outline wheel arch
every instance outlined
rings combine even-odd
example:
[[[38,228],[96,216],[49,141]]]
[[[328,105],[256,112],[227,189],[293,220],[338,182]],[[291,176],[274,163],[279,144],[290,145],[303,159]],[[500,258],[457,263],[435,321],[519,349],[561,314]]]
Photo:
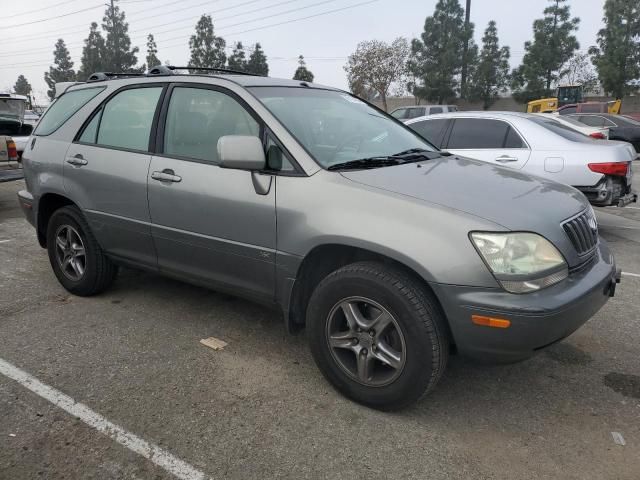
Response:
[[[435,301],[445,322],[449,338],[453,340],[448,320],[437,296],[429,284],[430,275],[428,271],[424,270],[420,273],[405,260],[368,248],[339,243],[329,243],[316,246],[304,257],[298,269],[297,274],[289,295],[285,317],[288,331],[293,333],[303,329],[306,321],[306,308],[311,295],[322,279],[335,270],[349,264],[362,261],[375,261],[403,271],[420,284]]]
[[[46,248],[47,244],[46,235],[47,237],[47,227],[51,217],[55,211],[65,206],[77,206],[74,202],[67,197],[56,193],[46,193],[38,200],[36,227],[38,241],[41,247]]]

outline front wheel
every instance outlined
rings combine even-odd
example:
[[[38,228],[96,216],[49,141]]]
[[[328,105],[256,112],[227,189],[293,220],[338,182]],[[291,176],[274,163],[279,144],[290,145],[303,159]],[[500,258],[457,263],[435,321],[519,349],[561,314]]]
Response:
[[[444,320],[436,301],[426,289],[403,271],[394,267],[372,262],[362,262],[345,266],[327,276],[318,286],[311,297],[307,312],[307,324],[311,351],[317,364],[324,375],[337,389],[350,398],[372,407],[387,410],[400,409],[416,401],[435,386],[447,364],[449,345]]]

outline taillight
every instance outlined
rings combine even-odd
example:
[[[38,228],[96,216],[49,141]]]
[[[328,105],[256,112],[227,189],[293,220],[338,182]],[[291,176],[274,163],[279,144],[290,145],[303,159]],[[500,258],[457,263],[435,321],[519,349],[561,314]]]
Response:
[[[589,169],[594,172],[609,175],[620,176],[624,176],[627,174],[630,162],[618,162],[614,163],[589,163],[588,166]]]
[[[606,139],[605,135],[603,133],[599,132],[594,132],[589,135],[589,136],[596,139]]]
[[[15,142],[12,140],[7,140],[7,147],[8,157],[9,161],[17,161],[18,159],[18,154]]]

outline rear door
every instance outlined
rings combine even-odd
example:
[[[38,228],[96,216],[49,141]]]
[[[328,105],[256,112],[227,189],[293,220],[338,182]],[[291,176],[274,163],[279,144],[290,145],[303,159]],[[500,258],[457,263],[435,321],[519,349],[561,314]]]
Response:
[[[456,154],[520,170],[527,162],[530,156],[530,150],[524,139],[516,129],[506,121],[495,119],[473,118],[455,118],[446,142],[446,150]]]
[[[451,120],[444,118],[440,118],[436,119],[427,119],[407,125],[436,147],[441,148],[445,134],[451,122]]]
[[[276,241],[275,176],[219,167],[217,152],[218,139],[226,135],[260,135],[261,125],[258,119],[239,98],[227,90],[209,85],[176,84],[168,92],[164,104],[157,141],[157,154],[152,157],[148,180],[148,193],[154,242],[158,253],[158,263],[161,270],[176,276],[272,301],[275,290],[275,257]],[[265,189],[259,194],[253,182],[259,182]]]
[[[105,251],[115,256],[152,266],[156,266],[156,256],[151,236],[150,218],[147,199],[147,175],[151,159],[151,134],[159,112],[160,99],[163,93],[163,85],[147,84],[127,87],[118,91],[105,101],[92,115],[68,150],[64,165],[64,183],[70,197],[80,205],[91,225],[94,234]]]

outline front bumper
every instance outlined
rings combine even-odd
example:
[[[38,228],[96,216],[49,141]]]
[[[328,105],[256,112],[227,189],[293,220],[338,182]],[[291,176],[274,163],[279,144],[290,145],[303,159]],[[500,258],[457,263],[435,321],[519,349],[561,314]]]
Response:
[[[431,284],[444,309],[458,353],[488,361],[505,362],[520,360],[532,356],[536,351],[570,335],[594,315],[615,292],[615,286],[620,280],[620,273],[616,270],[615,262],[605,242],[601,240],[597,252],[588,265],[575,272],[558,284],[534,293],[518,295],[509,293],[501,289],[481,288],[439,284]],[[471,320],[472,315],[491,316],[511,321],[509,328],[493,328],[474,324]]]

